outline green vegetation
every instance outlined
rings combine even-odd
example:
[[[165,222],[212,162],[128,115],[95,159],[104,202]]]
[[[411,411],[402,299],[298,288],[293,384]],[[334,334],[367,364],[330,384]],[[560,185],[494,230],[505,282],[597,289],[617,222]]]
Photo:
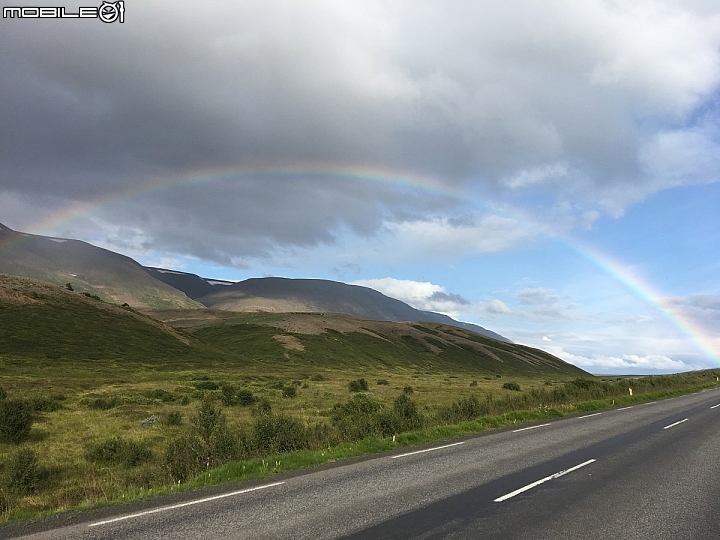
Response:
[[[669,396],[716,384],[716,373],[702,372],[673,376],[599,380],[542,353],[440,325],[375,323],[325,315],[322,327],[318,315],[230,314],[219,319],[206,313],[174,312],[166,316],[174,328],[145,316],[60,288],[18,288],[20,295],[0,296],[0,521],[9,520],[136,499],[195,486],[260,477],[280,471],[521,422]]]

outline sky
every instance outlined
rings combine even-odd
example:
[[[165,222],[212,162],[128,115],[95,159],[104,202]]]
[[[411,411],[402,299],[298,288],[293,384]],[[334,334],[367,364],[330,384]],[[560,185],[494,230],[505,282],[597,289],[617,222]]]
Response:
[[[413,305],[484,326],[522,344],[540,348],[593,373],[661,373],[720,367],[720,1],[529,1],[503,2],[263,1],[202,2],[146,0],[125,3],[124,22],[104,23],[98,19],[0,18],[0,222],[19,231],[80,239],[131,256],[141,263],[223,279],[276,276],[331,279],[368,286]],[[67,14],[92,3],[34,2],[30,6],[65,6]],[[22,5],[20,1],[3,0],[3,7]]]

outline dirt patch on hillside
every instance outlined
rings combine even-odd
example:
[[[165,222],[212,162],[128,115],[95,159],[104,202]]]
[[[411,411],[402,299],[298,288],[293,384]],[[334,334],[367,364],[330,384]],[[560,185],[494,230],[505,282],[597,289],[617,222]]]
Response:
[[[300,351],[304,351],[305,349],[304,345],[294,336],[282,335],[274,335],[273,338],[274,339],[282,344],[286,349],[291,350]]]

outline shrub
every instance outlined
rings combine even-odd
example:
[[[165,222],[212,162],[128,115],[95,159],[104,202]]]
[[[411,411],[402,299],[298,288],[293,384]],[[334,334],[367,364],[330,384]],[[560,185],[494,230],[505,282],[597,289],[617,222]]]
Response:
[[[29,403],[33,410],[37,412],[51,412],[59,410],[63,408],[62,403],[55,398],[39,397],[35,397],[30,399]]]
[[[0,400],[2,400],[6,399],[7,395],[7,392],[3,389],[5,388],[0,387]]]
[[[409,398],[404,393],[394,400],[393,409],[394,415],[397,421],[396,432],[403,432],[418,429],[422,427],[424,419],[422,415],[417,409],[415,402]]]
[[[407,394],[413,394],[414,392],[414,390],[412,386],[405,386],[403,390],[404,393]]]
[[[389,385],[389,382],[385,379],[378,379],[376,384],[379,385]]]
[[[203,398],[201,404],[192,420],[194,428],[207,447],[210,448],[212,435],[219,429],[225,426],[225,416],[220,409],[215,404],[214,396],[208,395]]]
[[[202,443],[196,436],[186,434],[172,439],[168,444],[165,454],[165,461],[170,475],[174,482],[184,482],[191,478],[200,472],[204,468]]]
[[[115,437],[96,444],[87,451],[86,457],[89,461],[102,464],[115,465],[136,466],[150,459],[152,455],[151,451],[142,444],[138,442],[124,439],[120,437]]]
[[[209,461],[211,466],[218,466],[232,460],[241,460],[247,457],[247,442],[241,437],[224,428],[214,432],[211,442]]]
[[[29,436],[33,420],[31,407],[26,401],[12,399],[10,400],[0,400],[0,442],[5,442],[18,444],[26,440]]]
[[[38,489],[40,482],[40,473],[37,456],[33,450],[26,448],[22,448],[15,452],[7,464],[8,485],[11,491],[20,495],[24,495],[34,493]]]
[[[380,425],[380,413],[383,408],[381,403],[375,400],[371,399],[365,394],[357,394],[344,403],[339,403],[333,406],[330,416],[332,424],[337,428],[341,438],[347,440],[358,440],[370,436],[382,435],[382,431]]]
[[[157,400],[164,402],[170,402],[175,401],[176,397],[173,393],[163,389],[156,389],[151,391],[146,394],[150,399]]]
[[[321,374],[317,374],[310,377],[311,382],[312,381],[324,381],[325,379],[325,377]]]
[[[296,418],[290,416],[269,414],[257,417],[254,423],[252,439],[253,445],[261,454],[288,452],[305,448],[306,440],[306,430],[304,425]]]
[[[520,387],[518,383],[516,382],[507,382],[503,384],[502,388],[505,389],[513,391],[520,391]]]
[[[167,416],[165,423],[171,426],[177,426],[182,424],[182,416],[180,411],[171,411]]]
[[[192,384],[198,390],[216,390],[220,387],[218,384],[212,381],[207,380],[198,381]]]
[[[473,395],[467,398],[462,398],[440,413],[440,417],[443,422],[450,423],[459,423],[457,422],[472,420],[489,413],[489,400],[483,405],[477,397]]]
[[[108,410],[117,406],[120,405],[120,401],[117,396],[110,396],[106,397],[99,397],[91,399],[87,402],[88,407],[92,409],[99,410]]]
[[[70,282],[69,282],[65,284],[65,288],[70,291],[72,291],[74,290]]]
[[[237,389],[234,385],[230,384],[224,384],[221,388],[221,396],[224,406],[231,406],[237,404]]]
[[[477,380],[473,380],[470,384],[470,387],[476,387],[478,386],[478,382]]]
[[[354,392],[368,391],[369,387],[367,381],[363,378],[355,380],[348,382],[349,391]]]
[[[287,386],[283,387],[282,391],[283,397],[289,398],[293,398],[297,396],[297,387],[293,385],[291,386]]]
[[[256,399],[252,392],[248,390],[240,390],[237,394],[237,399],[238,403],[242,406],[249,406],[255,403]]]
[[[270,401],[266,398],[260,398],[256,403],[252,411],[253,415],[262,415],[271,413],[272,409]]]

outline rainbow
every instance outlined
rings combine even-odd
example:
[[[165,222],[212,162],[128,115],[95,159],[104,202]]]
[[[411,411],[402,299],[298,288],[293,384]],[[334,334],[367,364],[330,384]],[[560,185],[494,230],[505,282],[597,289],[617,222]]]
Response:
[[[364,182],[408,192],[419,192],[490,210],[508,217],[565,245],[625,287],[656,310],[670,323],[694,343],[701,352],[720,366],[720,349],[705,331],[670,304],[653,286],[616,260],[594,248],[562,235],[534,219],[506,207],[495,207],[477,200],[459,188],[449,188],[437,179],[413,174],[402,174],[386,168],[373,168],[350,165],[331,165],[300,162],[269,167],[232,167],[201,170],[178,177],[154,177],[139,187],[134,186],[88,202],[75,203],[39,222],[34,228],[38,234],[45,234],[63,224],[83,216],[90,215],[104,208],[179,187],[264,179],[300,179],[304,178],[323,179],[334,182]],[[8,246],[11,241],[0,245],[0,251]]]

